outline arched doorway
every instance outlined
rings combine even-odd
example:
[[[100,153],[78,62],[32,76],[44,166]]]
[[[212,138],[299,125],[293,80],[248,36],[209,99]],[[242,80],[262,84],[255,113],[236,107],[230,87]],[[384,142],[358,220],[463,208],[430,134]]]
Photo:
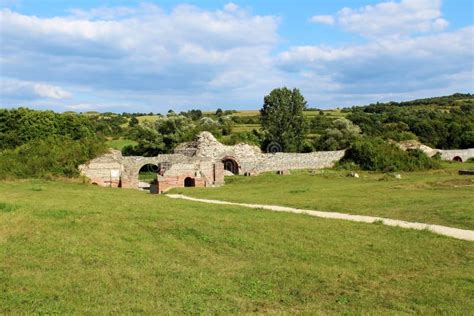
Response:
[[[231,157],[225,157],[222,161],[224,165],[224,170],[226,170],[236,175],[240,174],[239,173],[239,167],[235,159]]]
[[[144,164],[139,170],[138,175],[139,187],[143,189],[149,189],[151,183],[152,183],[157,179],[157,175],[160,171],[160,165],[150,164]]]
[[[187,187],[195,187],[195,179],[190,177],[186,177],[188,178],[185,178],[184,182],[184,186]]]
[[[458,156],[455,156],[453,159],[453,161],[460,162],[462,162],[462,158]]]

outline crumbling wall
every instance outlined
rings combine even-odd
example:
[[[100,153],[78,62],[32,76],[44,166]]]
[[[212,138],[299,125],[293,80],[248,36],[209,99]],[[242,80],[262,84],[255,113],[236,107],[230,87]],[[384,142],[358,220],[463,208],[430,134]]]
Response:
[[[205,157],[213,159],[216,163],[221,162],[225,159],[232,159],[237,163],[239,174],[257,174],[262,172],[284,170],[307,169],[318,169],[332,166],[343,157],[345,151],[316,152],[300,154],[301,153],[285,153],[265,154],[256,146],[245,144],[240,144],[233,146],[227,146],[222,144],[215,139],[213,135],[207,132],[203,132],[192,142],[182,144],[175,149],[175,153],[179,153],[191,157]]]
[[[195,186],[202,186],[220,185],[224,183],[224,176],[222,163],[216,163],[212,158],[198,157],[191,157],[179,154],[168,154],[151,157],[131,156],[123,157],[120,151],[112,150],[109,153],[92,160],[87,164],[80,166],[81,174],[89,178],[91,182],[103,186],[107,186],[129,188],[139,188],[140,184],[138,177],[140,168],[148,164],[156,165],[160,167],[162,171],[161,178],[162,184],[161,188],[168,189],[172,187],[183,187],[185,178],[190,177],[195,179]]]
[[[228,146],[221,143],[209,132],[203,132],[198,135],[194,141],[181,144],[173,152],[192,157],[204,157],[219,161],[226,157],[234,157],[239,160],[244,159],[255,159],[261,157],[262,154],[260,149],[256,146],[247,144],[239,144],[232,146]]]
[[[121,175],[124,170],[122,163],[122,155],[120,151],[116,150],[111,150],[110,152],[103,155],[90,161],[89,163],[79,166],[79,170],[82,174],[90,179],[91,183],[96,184],[101,186],[114,187],[119,187],[121,184]]]
[[[467,161],[470,158],[474,158],[474,148],[469,149],[446,150],[438,150],[441,155],[441,159],[446,160],[452,161],[456,157],[457,157],[461,158],[463,162]]]
[[[316,169],[332,167],[344,156],[345,150],[339,151],[328,151],[305,153],[286,153],[264,154],[258,159],[243,159],[240,164],[241,172],[244,173],[257,174],[263,172],[287,170],[310,169]]]

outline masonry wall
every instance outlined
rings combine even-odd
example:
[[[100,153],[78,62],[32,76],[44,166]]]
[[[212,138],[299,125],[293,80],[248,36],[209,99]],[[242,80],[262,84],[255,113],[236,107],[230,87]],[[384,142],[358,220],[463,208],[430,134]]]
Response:
[[[311,169],[317,169],[331,167],[344,156],[345,150],[340,151],[333,151],[304,153],[286,153],[264,154],[257,159],[245,159],[240,161],[240,171],[243,173],[257,173],[273,171],[286,170]]]
[[[450,161],[454,159],[454,157],[460,157],[464,163],[466,161],[470,158],[474,158],[474,148],[469,148],[471,149],[467,149],[447,150],[438,150],[441,155],[441,159],[446,160],[450,160]]]
[[[224,173],[222,162],[215,162],[212,158],[200,157],[191,157],[178,154],[173,154],[159,155],[155,157],[151,157],[131,156],[123,157],[120,151],[112,150],[108,153],[92,160],[87,164],[79,166],[82,174],[90,179],[92,184],[93,183],[103,186],[130,188],[139,188],[139,182],[138,175],[139,171],[143,166],[148,164],[159,165],[163,168],[164,172],[160,180],[163,182],[160,190],[166,190],[172,187],[180,187],[184,186],[184,178],[189,177],[195,179],[196,186],[203,186],[220,185],[224,183]]]

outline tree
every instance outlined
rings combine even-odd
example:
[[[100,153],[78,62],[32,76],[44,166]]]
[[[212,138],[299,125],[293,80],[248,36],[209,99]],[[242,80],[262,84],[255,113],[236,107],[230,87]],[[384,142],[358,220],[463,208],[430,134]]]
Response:
[[[126,156],[137,155],[150,157],[158,155],[166,152],[166,147],[163,141],[163,137],[149,122],[144,124],[135,126],[132,131],[133,137],[138,143],[136,146],[130,145],[125,146],[122,150],[122,154]]]
[[[264,104],[260,112],[262,129],[265,135],[265,144],[273,143],[283,151],[288,152],[298,152],[303,150],[304,142],[308,129],[308,125],[304,116],[303,112],[306,108],[307,104],[304,98],[298,89],[291,90],[285,87],[272,90],[269,95],[264,97]]]
[[[129,122],[129,127],[134,127],[138,125],[139,125],[139,120],[134,116],[132,116]]]

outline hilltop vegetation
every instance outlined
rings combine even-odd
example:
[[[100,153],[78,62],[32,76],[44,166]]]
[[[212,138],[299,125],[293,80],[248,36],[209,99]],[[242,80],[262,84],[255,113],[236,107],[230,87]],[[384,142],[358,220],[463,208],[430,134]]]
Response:
[[[90,116],[73,113],[66,113],[62,114],[49,111],[36,111],[22,108],[10,110],[0,109],[0,178],[31,178],[55,176],[75,177],[79,175],[78,166],[106,151],[105,139],[102,133],[108,129],[101,119],[93,120]]]
[[[474,147],[474,96],[470,94],[456,94],[446,97],[439,97],[403,102],[379,103],[335,110],[321,110],[310,108],[303,101],[301,121],[292,125],[296,128],[270,134],[268,129],[261,126],[262,118],[258,111],[218,110],[214,112],[205,112],[195,109],[186,112],[176,113],[170,110],[166,115],[147,113],[57,113],[50,111],[39,111],[23,108],[8,110],[0,109],[0,163],[0,178],[48,175],[73,176],[78,172],[71,172],[78,164],[88,160],[103,152],[106,146],[121,149],[124,155],[137,155],[152,156],[162,153],[171,153],[177,144],[192,140],[196,134],[202,131],[209,131],[225,144],[244,142],[254,144],[266,150],[270,142],[279,142],[283,150],[300,151],[351,149],[358,139],[371,148],[379,148],[379,154],[394,153],[385,165],[401,166],[401,170],[428,168],[436,166],[420,153],[411,155],[424,163],[415,168],[412,159],[397,149],[380,143],[390,141],[417,140],[430,146],[445,149]],[[353,158],[353,162],[365,169],[385,171],[385,166],[375,163],[368,166]],[[68,168],[55,167],[51,161],[64,161]],[[297,127],[305,127],[304,133],[297,132]],[[45,159],[32,159],[45,154]],[[296,137],[287,137],[290,130]],[[78,143],[71,147],[71,142]],[[11,161],[19,161],[16,165]]]
[[[429,146],[442,149],[459,148],[474,148],[474,96],[470,94],[455,94],[447,97],[430,98],[398,103],[393,102],[387,103],[378,103],[350,109],[347,118],[362,128],[363,133],[368,136],[379,136],[389,139],[397,140],[416,139]]]

